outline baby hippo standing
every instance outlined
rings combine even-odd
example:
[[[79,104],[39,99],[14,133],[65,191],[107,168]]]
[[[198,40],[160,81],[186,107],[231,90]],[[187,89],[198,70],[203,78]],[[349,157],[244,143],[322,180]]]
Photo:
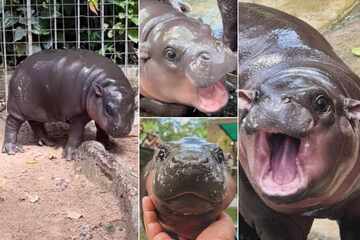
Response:
[[[29,57],[20,64],[14,73],[9,85],[8,114],[6,123],[4,143],[2,151],[9,154],[23,151],[21,146],[17,144],[17,134],[22,123],[28,121],[37,138],[40,145],[52,145],[45,133],[44,123],[58,121],[70,123],[70,131],[64,151],[64,157],[69,161],[72,157],[72,153],[81,143],[85,125],[91,120],[95,121],[97,129],[96,139],[106,144],[109,142],[109,135],[116,138],[129,134],[134,120],[135,100],[135,95],[127,79],[119,67],[108,59],[86,50],[51,50],[40,52]]]

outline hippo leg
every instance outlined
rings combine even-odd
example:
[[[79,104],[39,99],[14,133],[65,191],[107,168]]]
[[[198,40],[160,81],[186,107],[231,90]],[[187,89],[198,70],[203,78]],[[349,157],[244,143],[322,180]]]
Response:
[[[359,230],[360,222],[360,218],[343,218],[338,221],[339,229],[340,227],[340,232],[341,240],[356,240],[360,239],[360,228]]]
[[[34,121],[28,121],[34,133],[38,140],[38,144],[41,146],[45,145],[48,146],[53,146],[56,144],[48,138],[45,128],[43,123]]]
[[[2,150],[3,153],[8,153],[9,155],[13,155],[17,153],[18,152],[24,152],[24,151],[21,145],[16,144],[17,140],[17,134],[21,126],[24,121],[22,120],[17,119],[11,115],[10,114],[7,118],[6,122],[5,133],[4,142]]]
[[[70,127],[68,139],[64,150],[63,157],[67,160],[72,160],[72,156],[74,151],[81,143],[85,125],[89,122],[90,119],[86,116],[81,115],[74,118],[70,120]]]
[[[97,124],[96,125],[97,131],[96,136],[96,140],[102,143],[106,149],[108,149],[112,147],[112,145],[110,139],[110,138],[106,132]]]

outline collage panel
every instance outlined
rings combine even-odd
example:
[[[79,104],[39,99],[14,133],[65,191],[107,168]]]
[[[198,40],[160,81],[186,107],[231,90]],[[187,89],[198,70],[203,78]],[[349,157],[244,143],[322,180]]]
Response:
[[[140,217],[141,221],[140,240],[146,240],[156,239],[161,236],[165,239],[233,239],[236,232],[238,212],[237,207],[238,200],[237,195],[237,118],[142,118],[140,122],[140,161],[141,177],[140,192],[142,206]]]
[[[137,239],[138,219],[138,121],[137,99],[138,79],[138,0],[91,1],[79,0],[0,0],[0,139],[2,146],[0,157],[0,240],[71,239]]]
[[[250,240],[311,240],[320,239],[329,240],[360,239],[359,220],[359,151],[358,147],[359,135],[358,105],[360,97],[359,24],[359,1],[333,1],[323,0],[317,1],[275,0],[239,0],[238,16],[238,59],[239,89],[238,93],[239,123],[239,239]]]
[[[140,115],[144,117],[205,117],[209,116],[226,117],[237,117],[237,99],[236,95],[237,83],[236,64],[237,66],[236,45],[237,1],[203,0],[176,1],[140,0],[140,40],[139,57],[140,65]]]

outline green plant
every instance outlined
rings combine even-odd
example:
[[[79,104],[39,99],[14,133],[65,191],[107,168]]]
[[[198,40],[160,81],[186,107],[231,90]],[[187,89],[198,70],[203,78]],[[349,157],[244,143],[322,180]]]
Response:
[[[80,13],[80,47],[97,51],[100,53],[105,52],[105,55],[118,64],[124,64],[124,56],[125,44],[128,44],[128,50],[134,54],[129,58],[131,64],[137,64],[137,58],[135,54],[138,42],[138,5],[137,0],[103,0],[104,5],[104,22],[103,29],[101,29],[100,8],[100,4],[99,0],[81,0],[79,9]],[[31,12],[31,33],[33,41],[32,48],[34,52],[55,47],[55,17],[56,21],[57,48],[72,48],[76,47],[77,35],[74,29],[77,28],[77,8],[76,4],[72,5],[73,1],[62,0],[56,2],[55,11],[53,7],[53,1],[47,0],[32,0],[30,8]],[[6,28],[2,29],[2,24],[0,24],[0,30],[5,32],[5,40],[8,44],[6,49],[8,56],[15,55],[18,57],[8,59],[8,64],[14,65],[22,58],[27,55],[29,48],[27,38],[28,34],[26,0],[5,0],[4,16],[2,16],[2,10],[0,5],[0,16]],[[101,49],[101,31],[104,31],[104,49]],[[127,43],[125,43],[125,30],[127,26]]]

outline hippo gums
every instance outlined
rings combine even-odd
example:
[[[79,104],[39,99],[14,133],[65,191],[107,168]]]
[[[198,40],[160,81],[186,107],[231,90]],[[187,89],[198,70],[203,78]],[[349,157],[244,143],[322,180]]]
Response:
[[[209,113],[218,111],[225,106],[228,100],[228,93],[223,83],[223,78],[227,73],[236,69],[236,55],[220,41],[216,40],[212,35],[210,27],[198,20],[188,17],[181,12],[173,8],[170,4],[161,2],[156,0],[144,0],[140,2],[140,30],[141,34],[140,59],[141,63],[140,68],[140,91],[143,96],[167,103],[174,103],[192,106],[205,113]]]
[[[236,189],[235,183],[228,171],[226,166],[223,152],[217,145],[195,137],[187,137],[179,141],[163,144],[155,154],[153,158],[146,167],[144,179],[144,184],[145,194],[150,196],[155,205],[161,225],[172,235],[186,240],[191,239],[195,239],[199,233],[218,218],[223,210],[228,206],[234,197]]]
[[[123,137],[129,133],[134,119],[135,95],[127,79],[119,67],[105,57],[99,56],[92,52],[83,50],[49,50],[35,54],[25,59],[16,69],[10,81],[8,104],[8,115],[6,123],[3,151],[9,154],[24,151],[17,143],[17,133],[22,123],[28,121],[40,144],[52,145],[45,132],[44,123],[59,121],[70,123],[70,131],[64,151],[64,157],[69,160],[75,148],[80,144],[85,125],[91,120],[95,121],[97,129],[97,139],[107,144],[109,140],[109,135],[113,137]]]
[[[342,240],[360,239],[360,168],[359,143],[360,97],[360,79],[342,61],[335,53],[327,41],[313,28],[299,19],[274,9],[250,3],[239,3],[239,28],[238,32],[239,60],[239,79],[240,85],[239,96],[240,120],[239,154],[241,167],[239,191],[240,213],[246,222],[256,230],[261,240],[305,240],[310,229],[314,218],[329,218],[338,220]]]

